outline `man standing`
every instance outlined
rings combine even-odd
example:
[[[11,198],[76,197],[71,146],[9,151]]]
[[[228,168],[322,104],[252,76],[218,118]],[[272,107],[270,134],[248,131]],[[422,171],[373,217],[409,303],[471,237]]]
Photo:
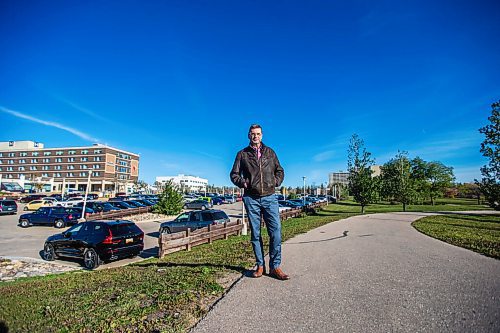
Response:
[[[252,245],[256,259],[257,268],[251,275],[256,278],[261,277],[265,272],[263,245],[261,234],[261,214],[264,219],[270,240],[269,262],[270,270],[269,275],[280,280],[288,280],[289,276],[280,269],[281,259],[281,226],[278,201],[275,192],[275,187],[280,186],[284,178],[284,172],[274,151],[262,143],[262,129],[260,125],[255,124],[250,126],[248,137],[250,141],[249,146],[238,152],[230,175],[231,181],[237,186],[244,189],[244,195],[243,200],[250,224]]]

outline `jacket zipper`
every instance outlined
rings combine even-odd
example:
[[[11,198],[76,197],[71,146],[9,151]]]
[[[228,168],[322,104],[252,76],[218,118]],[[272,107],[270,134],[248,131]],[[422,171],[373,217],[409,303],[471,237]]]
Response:
[[[261,179],[261,195],[265,194],[264,193],[263,182],[262,165],[262,152],[261,151],[261,156],[259,159],[258,156],[258,151],[257,153],[257,157],[259,160],[260,177]]]

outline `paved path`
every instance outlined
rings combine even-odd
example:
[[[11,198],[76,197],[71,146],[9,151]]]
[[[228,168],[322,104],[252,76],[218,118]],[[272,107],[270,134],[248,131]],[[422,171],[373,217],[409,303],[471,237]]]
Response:
[[[266,277],[258,279],[242,278],[192,331],[197,332],[344,332],[500,332],[500,261],[431,238],[417,232],[409,223],[427,214],[423,213],[391,213],[359,216],[329,224],[293,238],[283,245],[283,269],[291,275],[291,280],[282,282]]]

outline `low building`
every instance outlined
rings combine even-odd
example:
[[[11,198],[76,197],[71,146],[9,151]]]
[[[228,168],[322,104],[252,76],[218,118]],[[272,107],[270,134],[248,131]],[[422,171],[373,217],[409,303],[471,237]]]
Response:
[[[96,144],[89,146],[75,147],[45,148],[43,143],[31,141],[9,141],[0,143],[0,183],[16,183],[24,189],[29,190],[38,187],[41,191],[52,192],[60,192],[64,188],[69,191],[85,191],[90,173],[90,191],[110,194],[127,191],[138,178],[139,166],[139,155],[112,147],[100,144]]]
[[[195,191],[201,191],[205,190],[208,185],[208,180],[198,177],[190,175],[180,174],[176,176],[160,176],[156,177],[156,182],[160,184],[160,186],[170,180],[171,180],[173,184],[177,185],[183,192],[186,191],[190,192]]]

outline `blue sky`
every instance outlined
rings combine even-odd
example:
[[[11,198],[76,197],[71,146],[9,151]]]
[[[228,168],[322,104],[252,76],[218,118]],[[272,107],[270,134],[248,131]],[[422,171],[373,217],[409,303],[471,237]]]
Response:
[[[0,140],[31,140],[43,142],[46,147],[79,146],[99,142],[140,154],[140,178],[152,183],[155,177],[183,173],[208,178],[211,184],[230,185],[228,175],[236,152],[248,143],[246,135],[250,123],[259,123],[263,126],[264,142],[275,149],[285,169],[285,186],[302,185],[302,175],[317,185],[327,182],[328,172],[345,170],[349,138],[354,132],[360,136],[378,164],[384,164],[401,149],[429,161],[437,160],[454,167],[457,181],[464,182],[480,177],[479,167],[486,162],[478,151],[482,138],[477,129],[487,123],[491,104],[500,99],[500,25],[498,18],[500,3],[495,1],[141,1],[26,1],[3,0],[0,4]]]

